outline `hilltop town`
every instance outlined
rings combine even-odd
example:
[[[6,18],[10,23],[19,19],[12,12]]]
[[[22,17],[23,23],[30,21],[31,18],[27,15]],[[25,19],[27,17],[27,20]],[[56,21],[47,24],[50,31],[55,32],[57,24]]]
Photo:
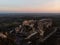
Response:
[[[46,41],[52,37],[53,39],[54,35],[56,32],[58,30],[57,27],[54,26],[54,23],[53,20],[49,18],[47,19],[47,18],[46,19],[34,20],[32,19],[32,20],[30,19],[30,20],[25,20],[21,22],[22,23],[15,27],[14,29],[13,28],[8,31],[2,31],[0,33],[1,42],[3,40],[3,42],[1,44],[3,43],[3,45],[4,45],[5,42],[6,42],[6,44],[8,44],[8,45],[40,45],[40,44],[43,45],[43,44],[45,45],[45,43],[48,43]],[[54,42],[57,42],[53,40],[54,42],[52,42],[51,44],[54,44]],[[53,37],[52,36],[53,36]],[[51,40],[50,40],[51,41]]]

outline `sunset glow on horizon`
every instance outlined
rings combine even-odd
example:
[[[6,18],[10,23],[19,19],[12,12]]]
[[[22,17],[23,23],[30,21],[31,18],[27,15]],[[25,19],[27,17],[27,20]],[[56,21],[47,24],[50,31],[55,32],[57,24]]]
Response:
[[[0,0],[0,12],[60,12],[60,0]]]

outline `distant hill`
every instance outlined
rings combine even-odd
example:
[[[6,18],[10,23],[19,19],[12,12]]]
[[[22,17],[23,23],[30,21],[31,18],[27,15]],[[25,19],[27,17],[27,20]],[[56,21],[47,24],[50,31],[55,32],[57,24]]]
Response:
[[[0,17],[21,17],[28,16],[32,17],[30,16],[35,17],[41,17],[45,16],[46,17],[57,17],[55,16],[60,17],[60,14],[58,13],[0,13]]]

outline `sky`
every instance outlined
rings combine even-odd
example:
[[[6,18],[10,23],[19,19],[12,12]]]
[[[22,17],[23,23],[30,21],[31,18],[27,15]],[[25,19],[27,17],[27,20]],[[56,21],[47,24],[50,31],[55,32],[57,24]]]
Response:
[[[28,12],[33,13],[45,13],[43,12],[48,13],[50,13],[48,12],[53,13],[57,13],[55,12],[60,13],[60,0],[0,0],[0,12],[13,12],[22,13],[20,12],[25,13],[30,13]]]

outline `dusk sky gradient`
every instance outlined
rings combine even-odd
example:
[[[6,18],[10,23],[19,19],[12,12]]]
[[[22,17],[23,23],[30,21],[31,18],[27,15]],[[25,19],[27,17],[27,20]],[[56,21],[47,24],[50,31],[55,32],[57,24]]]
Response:
[[[48,13],[51,12],[51,13],[58,12],[59,14],[60,10],[60,0],[0,0],[0,12],[18,12],[22,13],[20,12],[25,13],[31,12],[34,13],[32,12],[40,13],[43,12],[41,13],[48,12]]]

